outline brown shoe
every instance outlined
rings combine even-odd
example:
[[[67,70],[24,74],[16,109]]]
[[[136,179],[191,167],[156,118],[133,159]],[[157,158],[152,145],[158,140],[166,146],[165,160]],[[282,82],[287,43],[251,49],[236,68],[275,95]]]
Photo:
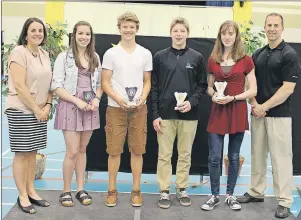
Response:
[[[143,202],[142,194],[141,194],[140,190],[132,190],[131,195],[131,202],[132,206],[137,207],[138,207],[142,206]]]
[[[116,189],[115,190],[109,191],[108,192],[105,202],[106,206],[111,207],[112,207],[116,206],[118,195],[118,193]]]

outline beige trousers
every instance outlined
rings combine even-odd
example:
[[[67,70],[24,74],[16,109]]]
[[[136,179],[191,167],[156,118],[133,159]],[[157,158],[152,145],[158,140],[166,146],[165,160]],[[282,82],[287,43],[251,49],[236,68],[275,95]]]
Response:
[[[279,203],[279,205],[290,208],[293,202],[292,192],[293,182],[292,155],[292,125],[291,118],[281,117],[272,117],[258,118],[252,117],[251,122],[251,185],[248,192],[251,196],[258,198],[263,198],[266,187],[266,180],[267,160],[268,152],[270,152],[271,162],[272,166],[273,184],[275,195]]]
[[[178,153],[178,157],[176,175],[176,188],[186,188],[189,176],[189,172],[191,164],[191,151],[195,136],[197,128],[198,121],[196,120],[191,121],[183,120],[163,120],[163,127],[162,125],[163,134],[158,134],[157,136],[159,148],[158,156],[157,171],[157,177],[160,191],[166,190],[170,190],[172,171],[171,159],[173,151],[174,141],[177,134],[178,140],[177,145]]]

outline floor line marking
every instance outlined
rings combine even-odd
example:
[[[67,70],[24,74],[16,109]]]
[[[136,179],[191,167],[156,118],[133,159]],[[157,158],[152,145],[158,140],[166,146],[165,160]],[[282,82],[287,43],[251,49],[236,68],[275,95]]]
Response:
[[[2,203],[2,205],[6,205],[13,206],[16,204],[14,203]]]
[[[140,218],[141,210],[139,209],[135,209],[134,216],[134,220],[140,220]]]
[[[11,151],[9,150],[11,149],[7,149],[2,155],[2,157]]]

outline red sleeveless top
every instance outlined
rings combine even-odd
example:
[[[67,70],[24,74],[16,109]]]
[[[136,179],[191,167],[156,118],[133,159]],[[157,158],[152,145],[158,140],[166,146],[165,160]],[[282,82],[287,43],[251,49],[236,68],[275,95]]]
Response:
[[[237,100],[239,101],[229,103],[225,105],[215,104],[217,103],[212,103],[212,107],[207,129],[208,132],[219,134],[233,134],[237,132],[243,132],[249,129],[248,116],[247,105],[246,100]],[[224,74],[220,65],[214,62],[211,56],[208,61],[207,68],[209,74],[213,74],[216,82],[222,82],[226,81],[227,85],[224,94],[232,96],[240,94],[244,92],[245,76],[254,68],[254,64],[252,58],[246,55],[246,56],[233,65],[228,74]]]

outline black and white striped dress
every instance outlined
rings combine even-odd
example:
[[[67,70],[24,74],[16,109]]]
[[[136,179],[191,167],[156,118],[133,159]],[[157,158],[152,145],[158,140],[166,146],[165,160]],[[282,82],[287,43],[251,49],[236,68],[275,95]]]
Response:
[[[26,114],[19,110],[10,108],[5,111],[8,118],[9,134],[10,146],[12,152],[30,152],[40,150],[46,148],[47,140],[47,121],[39,122],[33,114]]]

